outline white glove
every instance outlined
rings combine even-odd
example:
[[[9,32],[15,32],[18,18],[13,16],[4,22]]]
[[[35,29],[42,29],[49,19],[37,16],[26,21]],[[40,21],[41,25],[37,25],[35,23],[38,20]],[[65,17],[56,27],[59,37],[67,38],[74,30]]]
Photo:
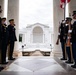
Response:
[[[60,33],[57,34],[60,35]]]
[[[70,37],[67,38],[70,39]]]
[[[68,24],[65,25],[68,26]]]
[[[68,30],[68,33],[72,33],[72,30]]]

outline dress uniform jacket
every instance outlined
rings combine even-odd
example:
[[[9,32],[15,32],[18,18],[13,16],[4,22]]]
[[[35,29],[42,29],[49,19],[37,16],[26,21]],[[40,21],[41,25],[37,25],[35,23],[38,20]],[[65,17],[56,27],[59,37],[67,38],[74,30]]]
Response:
[[[15,32],[16,28],[15,30],[14,26],[8,25],[9,37],[9,41],[17,41],[17,40]]]
[[[67,42],[69,30],[69,25],[66,25],[65,28],[65,41]],[[70,29],[72,29],[72,23],[70,26]],[[71,34],[71,33],[70,32],[70,34]],[[71,39],[70,40],[71,42]]]
[[[5,41],[7,43],[8,42],[8,38],[9,34],[8,32],[7,25],[5,24],[3,25],[2,26],[2,41]]]
[[[61,30],[60,33],[60,37],[59,35],[60,41],[61,42],[65,41],[65,24],[61,23],[60,30]]]

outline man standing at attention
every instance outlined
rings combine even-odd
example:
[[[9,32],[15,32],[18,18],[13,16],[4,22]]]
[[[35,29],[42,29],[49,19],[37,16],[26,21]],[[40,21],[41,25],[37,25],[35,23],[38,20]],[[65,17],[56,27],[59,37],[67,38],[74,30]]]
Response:
[[[14,50],[15,41],[17,41],[16,34],[15,30],[16,30],[14,26],[15,26],[14,21],[14,19],[10,19],[9,22],[11,24],[8,25],[9,37],[9,41],[8,39],[9,45],[8,58],[8,60],[15,60],[15,58],[13,58],[13,54]]]
[[[76,68],[76,11],[73,11],[73,15],[72,15],[74,20],[75,20],[72,27],[72,37],[71,35],[72,39],[72,50],[74,62],[75,62],[74,65],[73,65],[70,67]]]
[[[68,60],[66,58],[65,45],[65,22],[66,21],[62,20],[61,24],[60,24],[58,32],[59,32],[58,38],[56,43],[58,46],[59,43],[59,39],[61,43],[62,52],[62,56],[61,60]]]
[[[6,57],[7,49],[8,37],[8,31],[6,23],[6,18],[2,18],[1,22],[2,28],[1,34],[2,32],[1,38],[2,36],[1,41],[2,41],[1,46],[1,64],[7,64],[9,62],[6,62]]]

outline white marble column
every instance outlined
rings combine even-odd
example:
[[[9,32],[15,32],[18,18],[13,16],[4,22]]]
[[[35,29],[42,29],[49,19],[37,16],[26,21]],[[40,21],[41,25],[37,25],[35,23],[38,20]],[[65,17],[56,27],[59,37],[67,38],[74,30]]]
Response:
[[[60,8],[60,0],[53,0],[53,4],[54,16],[54,27],[53,25],[54,29],[53,33],[54,32],[53,38],[53,42],[54,46],[53,51],[54,54],[58,54],[61,55],[61,45],[59,44],[60,45],[56,45],[57,38],[58,36],[58,32],[59,22],[63,20],[64,18],[64,10]]]
[[[3,17],[4,15],[4,0],[0,0],[0,4],[2,8],[2,13],[0,13],[0,17]]]
[[[15,44],[15,50],[18,50],[18,46],[19,38],[19,0],[8,0],[8,16],[7,14],[8,21],[10,19],[14,19],[15,21],[16,26],[16,30],[17,42]]]

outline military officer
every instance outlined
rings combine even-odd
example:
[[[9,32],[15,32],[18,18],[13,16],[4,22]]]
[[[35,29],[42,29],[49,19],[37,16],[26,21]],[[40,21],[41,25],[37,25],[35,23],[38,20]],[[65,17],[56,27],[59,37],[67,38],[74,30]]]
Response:
[[[8,54],[8,60],[15,60],[15,58],[13,58],[13,54],[15,41],[17,41],[16,35],[15,30],[16,32],[14,21],[14,19],[10,19],[9,22],[11,24],[8,25],[9,37],[9,46],[10,44]]]
[[[70,63],[68,64],[73,63],[72,60],[72,54],[71,50],[72,52],[71,47],[71,37],[72,27],[72,23],[71,25],[72,18],[68,17],[66,19],[65,31],[66,41],[66,51],[68,59],[66,62],[66,63]]]
[[[72,64],[71,67],[76,68],[76,11],[73,11],[73,15],[72,15],[74,20],[75,20],[72,27],[73,28],[72,31],[72,50],[74,61],[75,62],[73,66]]]
[[[59,38],[60,39],[62,51],[62,56],[64,56],[60,59],[62,60],[66,60],[66,56],[65,47],[65,34],[64,36],[65,30],[65,21],[63,19],[59,27],[59,33],[58,38],[56,43],[58,46],[59,42]]]
[[[2,26],[2,30],[1,41],[2,39],[1,48],[1,64],[7,64],[9,62],[6,62],[6,56],[7,48],[8,36],[8,32],[6,22],[6,18],[2,18],[1,24]]]

